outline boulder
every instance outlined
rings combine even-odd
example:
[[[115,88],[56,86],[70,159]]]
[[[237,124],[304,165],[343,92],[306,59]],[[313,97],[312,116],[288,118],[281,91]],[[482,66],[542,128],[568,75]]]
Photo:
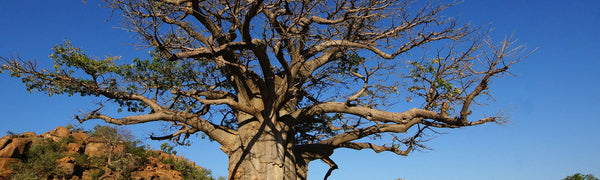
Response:
[[[85,148],[84,153],[90,157],[99,157],[103,155],[105,151],[105,149],[107,145],[104,143],[99,143],[93,142],[95,143],[88,143]]]
[[[71,133],[71,130],[65,127],[59,126],[57,128],[48,132],[41,134],[39,137],[51,139],[52,141],[57,142],[64,138],[69,137]]]
[[[37,135],[36,136],[35,132],[26,132],[22,134],[22,137],[36,137]]]
[[[155,169],[151,168],[151,169],[146,168],[142,171],[136,171],[132,173],[131,178],[132,179],[148,179],[169,180],[183,180],[182,176],[181,178],[181,173],[177,171],[168,169]]]
[[[7,157],[18,158],[22,157],[33,141],[29,138],[12,138],[10,143],[8,143],[5,147],[0,150],[0,157]]]
[[[6,135],[1,138],[0,139],[0,149],[3,149],[6,145],[12,141],[12,140],[11,136]]]
[[[85,147],[84,154],[88,155],[90,157],[101,157],[110,153],[115,154],[121,154],[125,153],[125,146],[122,144],[109,144],[102,142],[90,142],[92,143],[88,143]]]
[[[71,135],[74,139],[75,142],[81,143],[84,144],[82,143],[87,143],[89,138],[90,138],[88,134],[84,133],[81,131],[73,133]]]
[[[54,130],[50,131],[50,134],[54,136],[62,138],[67,137],[71,134],[71,130],[65,127],[59,126]]]
[[[67,149],[69,152],[70,153],[79,153],[79,152],[82,148],[82,144],[76,143],[68,143],[67,145]]]
[[[56,162],[58,167],[62,170],[63,173],[69,176],[73,174],[75,169],[75,158],[73,157],[68,156],[57,160]]]
[[[141,168],[137,171],[133,172],[131,176],[132,179],[149,179],[172,180],[179,180],[183,179],[181,176],[181,172],[180,172],[173,170],[173,167],[169,164],[165,164],[160,161],[159,158],[152,157],[148,157],[146,165],[142,168]]]

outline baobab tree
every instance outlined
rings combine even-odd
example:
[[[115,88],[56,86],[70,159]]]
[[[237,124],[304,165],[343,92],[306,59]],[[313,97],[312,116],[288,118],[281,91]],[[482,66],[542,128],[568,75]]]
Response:
[[[488,87],[493,79],[509,74],[509,68],[527,55],[521,46],[514,46],[515,41],[509,38],[497,43],[488,38],[489,31],[443,15],[444,10],[454,5],[438,3],[412,3],[405,0],[319,0],[315,1],[287,0],[262,1],[186,0],[106,0],[106,4],[122,22],[122,28],[139,36],[139,47],[151,48],[150,59],[121,60],[117,57],[93,58],[68,42],[54,47],[51,57],[56,65],[50,70],[37,68],[34,62],[17,57],[3,57],[2,70],[22,79],[28,89],[48,93],[102,97],[135,114],[124,117],[103,113],[101,103],[97,109],[74,116],[81,122],[96,119],[119,125],[137,124],[156,121],[171,123],[174,128],[171,132],[152,135],[151,139],[169,139],[183,144],[191,134],[200,133],[221,144],[220,149],[229,156],[229,179],[306,179],[308,164],[314,160],[321,160],[330,166],[325,179],[338,167],[330,157],[336,148],[364,149],[406,155],[415,150],[425,147],[421,137],[427,133],[435,133],[436,129],[455,128],[491,123],[501,123],[508,118],[499,113],[478,117],[472,117],[471,108],[480,104],[490,95]]]

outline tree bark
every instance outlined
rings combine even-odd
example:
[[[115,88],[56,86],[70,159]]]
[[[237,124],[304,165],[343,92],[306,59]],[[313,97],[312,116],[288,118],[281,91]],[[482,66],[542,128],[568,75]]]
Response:
[[[303,160],[298,158],[293,151],[293,143],[286,137],[289,132],[289,128],[281,122],[271,124],[267,122],[260,123],[257,121],[253,121],[239,128],[240,139],[241,145],[237,148],[233,149],[229,154],[229,163],[228,172],[230,180],[295,180],[306,179],[306,173],[300,173],[297,169],[297,160],[302,164]]]

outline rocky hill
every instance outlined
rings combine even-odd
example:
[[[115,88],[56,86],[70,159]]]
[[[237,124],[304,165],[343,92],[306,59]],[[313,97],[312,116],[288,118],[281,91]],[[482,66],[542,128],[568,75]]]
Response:
[[[114,128],[106,126],[98,126],[92,131],[86,131],[58,126],[55,130],[38,135],[31,132],[7,135],[0,138],[0,180],[9,179],[68,179],[72,180],[85,179],[135,179],[142,180],[159,179],[163,180],[194,179],[211,179],[209,170],[205,170],[182,157],[174,155],[172,148],[166,148],[168,152],[152,150],[140,145],[140,141],[134,141],[121,134]]]

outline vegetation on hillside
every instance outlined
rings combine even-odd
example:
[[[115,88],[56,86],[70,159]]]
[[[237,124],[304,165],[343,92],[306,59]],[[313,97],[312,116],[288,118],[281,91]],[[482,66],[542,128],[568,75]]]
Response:
[[[70,125],[66,127],[75,132],[83,132],[87,134],[92,138],[100,138],[108,145],[109,149],[106,154],[96,155],[91,156],[83,153],[71,152],[68,149],[69,143],[73,144],[77,140],[72,136],[63,137],[57,140],[40,137],[33,137],[33,142],[26,153],[25,152],[20,162],[13,163],[11,166],[15,172],[8,179],[20,180],[23,179],[69,179],[73,176],[85,177],[93,179],[97,179],[108,174],[115,179],[131,179],[133,171],[140,171],[148,164],[151,159],[157,159],[162,163],[181,173],[181,177],[185,179],[204,180],[213,180],[210,170],[200,168],[187,159],[175,156],[176,151],[173,150],[173,146],[165,143],[160,147],[162,151],[151,150],[148,145],[143,145],[141,141],[135,139],[126,131],[114,127],[106,126],[97,126],[92,130],[83,130]],[[64,158],[72,162],[75,167],[68,168],[60,163]]]
[[[569,176],[561,180],[597,180],[599,179],[595,177],[591,174],[589,174],[585,175],[580,173],[576,173],[576,174]]]

